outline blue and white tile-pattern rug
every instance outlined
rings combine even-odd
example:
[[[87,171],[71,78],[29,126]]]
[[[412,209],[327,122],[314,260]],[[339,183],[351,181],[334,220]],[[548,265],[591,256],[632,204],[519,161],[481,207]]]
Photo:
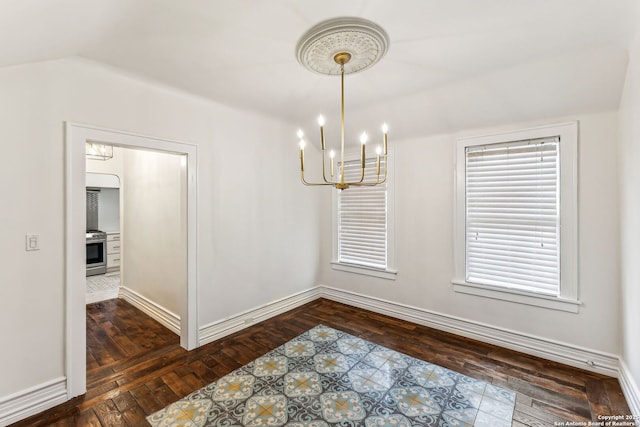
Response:
[[[320,325],[213,383],[147,417],[152,426],[280,426],[303,427],[352,426],[374,427],[437,426],[489,426],[494,427],[511,426],[515,402],[514,392],[405,355],[334,329]]]

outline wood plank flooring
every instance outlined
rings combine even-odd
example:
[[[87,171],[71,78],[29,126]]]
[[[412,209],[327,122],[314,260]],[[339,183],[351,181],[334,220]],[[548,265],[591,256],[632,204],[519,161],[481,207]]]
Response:
[[[178,337],[123,300],[115,299],[87,306],[87,394],[13,425],[20,426],[148,426],[145,417],[197,389],[210,383],[319,324],[330,326],[409,355],[517,391],[513,426],[545,427],[554,426],[554,422],[597,420],[598,415],[631,414],[616,379],[574,368],[334,302],[320,299],[189,352],[180,347]]]

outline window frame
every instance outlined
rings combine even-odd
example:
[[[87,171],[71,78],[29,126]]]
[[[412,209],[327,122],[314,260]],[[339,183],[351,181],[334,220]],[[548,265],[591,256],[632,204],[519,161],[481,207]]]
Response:
[[[386,205],[387,223],[386,237],[387,243],[387,253],[386,268],[376,268],[368,266],[351,263],[347,263],[339,261],[339,225],[338,204],[339,190],[334,188],[332,191],[332,253],[331,268],[334,270],[392,280],[396,279],[397,271],[395,268],[395,197],[394,166],[393,161],[394,159],[393,150],[389,149],[387,159]],[[359,160],[359,152],[347,152],[345,155],[345,162]]]
[[[457,141],[455,153],[454,192],[454,276],[452,280],[453,287],[456,292],[569,312],[578,313],[580,302],[578,298],[578,122],[574,121],[500,133],[462,138]],[[560,181],[559,200],[560,231],[559,235],[560,249],[560,288],[558,296],[548,295],[496,286],[466,282],[466,147],[551,137],[559,137],[559,167]]]

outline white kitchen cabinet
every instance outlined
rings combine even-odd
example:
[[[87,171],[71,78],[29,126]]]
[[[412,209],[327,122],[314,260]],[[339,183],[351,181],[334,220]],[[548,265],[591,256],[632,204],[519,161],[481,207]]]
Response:
[[[120,269],[121,251],[121,246],[120,233],[107,233],[107,272],[117,271]]]

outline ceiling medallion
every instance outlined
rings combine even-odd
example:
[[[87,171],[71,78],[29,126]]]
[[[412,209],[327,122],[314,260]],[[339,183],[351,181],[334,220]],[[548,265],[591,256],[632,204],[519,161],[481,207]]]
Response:
[[[342,17],[324,21],[314,26],[302,36],[298,42],[296,50],[298,61],[308,69],[321,74],[339,75],[342,67],[333,59],[337,53],[346,52],[351,55],[350,61],[344,65],[344,73],[349,74],[364,70],[377,62],[386,54],[389,44],[389,38],[384,29],[372,22],[361,18],[351,17]]]
[[[341,152],[338,177],[334,177],[334,165],[335,151],[330,149],[330,177],[327,179],[326,162],[326,147],[324,135],[324,116],[318,117],[322,155],[322,182],[309,182],[304,177],[304,150],[305,144],[303,131],[299,130],[297,135],[300,141],[300,164],[301,180],[303,184],[315,186],[322,185],[332,186],[341,191],[352,186],[372,186],[385,183],[387,178],[387,134],[388,128],[386,124],[382,125],[382,145],[376,148],[376,181],[365,181],[366,154],[365,146],[369,139],[365,131],[360,138],[361,145],[360,156],[360,177],[356,181],[345,181],[345,128],[344,75],[365,70],[380,60],[388,50],[389,39],[385,31],[375,23],[359,18],[337,18],[322,22],[310,29],[299,41],[296,49],[298,61],[308,69],[314,72],[329,75],[341,75]],[[383,166],[381,178],[381,165]]]

